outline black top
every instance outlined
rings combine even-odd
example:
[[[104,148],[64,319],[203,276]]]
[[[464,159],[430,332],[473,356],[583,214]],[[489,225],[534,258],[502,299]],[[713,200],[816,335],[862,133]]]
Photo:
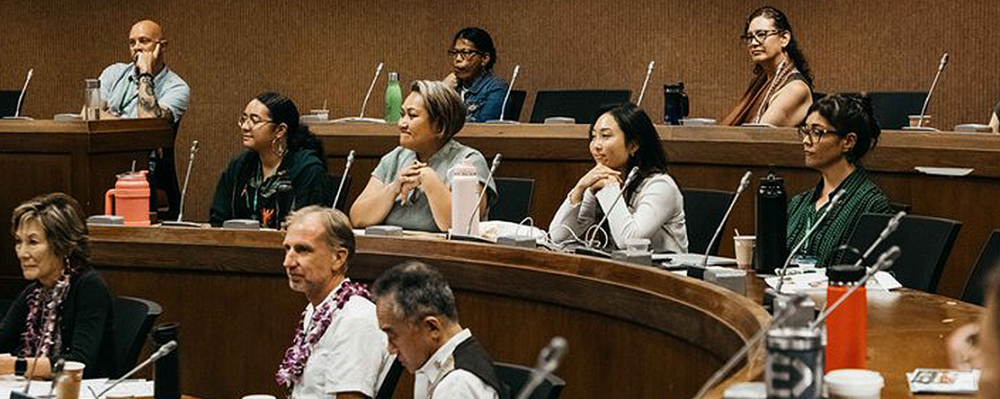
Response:
[[[325,161],[314,149],[301,149],[283,157],[276,173],[266,179],[262,179],[262,166],[258,154],[253,151],[246,151],[232,161],[220,177],[210,211],[210,223],[214,226],[221,226],[224,221],[232,219],[251,219],[261,221],[265,227],[277,227],[277,220],[286,216],[293,210],[310,205],[330,205],[334,188],[330,188],[326,175]]]
[[[458,345],[453,352],[453,356],[455,361],[455,369],[460,369],[465,370],[473,374],[495,390],[499,395],[501,399],[508,399],[510,395],[500,382],[493,365],[493,362],[483,346],[473,337],[469,337]]]
[[[994,114],[996,115],[999,120],[1000,118],[1000,102],[998,102],[994,110]]]
[[[116,377],[118,365],[115,354],[113,322],[113,299],[107,284],[93,268],[85,268],[71,280],[69,291],[59,308],[58,318],[62,346],[56,355],[49,355],[51,361],[61,358],[67,361],[77,361],[85,364],[84,378]],[[28,295],[41,284],[36,281],[28,285],[12,304],[0,325],[0,352],[15,353],[21,348],[21,335],[26,327],[28,311]]]

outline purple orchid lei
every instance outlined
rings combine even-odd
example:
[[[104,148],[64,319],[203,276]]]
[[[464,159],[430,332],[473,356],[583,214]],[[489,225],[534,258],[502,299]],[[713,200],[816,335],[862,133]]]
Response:
[[[365,284],[348,281],[344,281],[336,292],[333,301],[327,300],[315,309],[311,318],[309,331],[304,331],[304,319],[307,311],[303,311],[300,322],[295,332],[292,344],[286,351],[284,358],[280,365],[275,377],[278,384],[289,389],[300,380],[306,364],[314,346],[324,334],[332,321],[333,312],[342,308],[352,296],[358,295],[370,300],[370,294]]]
[[[69,290],[71,277],[77,269],[72,266],[67,258],[64,271],[57,281],[54,287],[50,290],[40,284],[29,294],[27,299],[29,308],[24,332],[20,336],[20,346],[19,355],[25,357],[49,356],[52,348],[56,347],[57,334],[56,327],[59,309]]]

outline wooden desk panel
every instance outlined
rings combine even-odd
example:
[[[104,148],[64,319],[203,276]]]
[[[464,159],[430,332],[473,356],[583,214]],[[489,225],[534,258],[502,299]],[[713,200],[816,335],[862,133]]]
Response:
[[[80,121],[58,122],[50,120],[21,121],[17,120],[0,120],[0,225],[0,297],[14,298],[23,285],[10,234],[10,216],[14,208],[22,202],[35,196],[56,191],[65,192],[78,200],[87,214],[103,213],[105,191],[114,185],[116,175],[130,168],[134,159],[139,169],[146,169],[149,151],[157,148],[173,146],[174,131],[166,120],[134,119],[87,122]]]
[[[940,282],[939,293],[959,297],[967,276],[991,230],[1000,227],[1000,208],[994,198],[1000,198],[1000,136],[970,133],[884,131],[878,147],[864,159],[875,180],[892,201],[910,204],[914,214],[936,216],[958,220],[964,223]],[[770,164],[784,178],[789,197],[814,186],[820,178],[818,173],[804,166],[801,144],[794,129],[657,126],[670,163],[670,173],[682,187],[733,190],[744,170],[753,169],[756,179],[765,176]],[[498,171],[499,176],[532,178],[537,181],[530,211],[537,226],[547,226],[565,195],[593,163],[588,152],[586,125],[498,125],[470,124],[456,137],[460,142],[481,150],[488,159],[498,152],[503,154],[503,162]],[[344,158],[351,149],[356,149],[358,160],[351,173],[354,182],[350,191],[351,202],[361,192],[379,158],[398,144],[398,134],[394,126],[370,124],[327,124],[311,124],[311,129],[323,139],[329,156],[331,174],[342,173]],[[729,226],[748,234],[755,230],[753,193],[748,191],[736,206]],[[957,178],[924,175],[914,171],[915,166],[975,167],[971,176]],[[732,228],[726,228],[720,251],[725,255],[733,255]]]
[[[539,349],[554,335],[563,335],[570,341],[570,352],[559,374],[568,381],[567,398],[590,397],[613,391],[622,397],[688,397],[767,317],[761,308],[746,299],[710,285],[657,270],[584,257],[540,251],[414,238],[358,237],[358,252],[348,273],[356,280],[370,281],[401,260],[416,259],[433,264],[445,274],[456,293],[462,324],[472,329],[497,360],[533,365]],[[209,229],[95,227],[91,231],[93,261],[118,295],[132,295],[155,300],[165,307],[160,321],[179,321],[184,391],[203,397],[234,397],[251,392],[279,393],[272,378],[290,338],[305,302],[301,294],[290,291],[281,265],[280,232],[238,232]],[[413,385],[400,385],[397,397],[409,397]],[[759,363],[739,373],[745,378],[759,372]]]

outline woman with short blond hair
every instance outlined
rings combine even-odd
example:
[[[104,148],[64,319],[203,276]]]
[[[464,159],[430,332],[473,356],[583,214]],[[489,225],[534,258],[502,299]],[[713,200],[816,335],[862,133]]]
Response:
[[[464,126],[466,114],[463,103],[456,92],[441,82],[433,81],[414,81],[410,92],[402,105],[402,115],[397,125],[400,131],[399,146],[381,158],[364,190],[351,207],[350,217],[354,226],[360,228],[380,224],[393,225],[412,230],[447,232],[451,226],[451,169],[466,159],[474,165],[481,187],[488,189],[489,196],[496,197],[496,189],[492,182],[487,185],[489,170],[486,160],[479,151],[461,144],[453,138]],[[479,208],[484,211],[488,198],[484,198]]]

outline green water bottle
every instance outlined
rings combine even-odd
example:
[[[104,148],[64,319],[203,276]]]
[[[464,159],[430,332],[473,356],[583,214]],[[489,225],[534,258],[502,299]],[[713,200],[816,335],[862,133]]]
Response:
[[[401,116],[402,95],[397,73],[389,73],[388,84],[385,96],[385,110],[384,114],[386,123],[396,124]]]

